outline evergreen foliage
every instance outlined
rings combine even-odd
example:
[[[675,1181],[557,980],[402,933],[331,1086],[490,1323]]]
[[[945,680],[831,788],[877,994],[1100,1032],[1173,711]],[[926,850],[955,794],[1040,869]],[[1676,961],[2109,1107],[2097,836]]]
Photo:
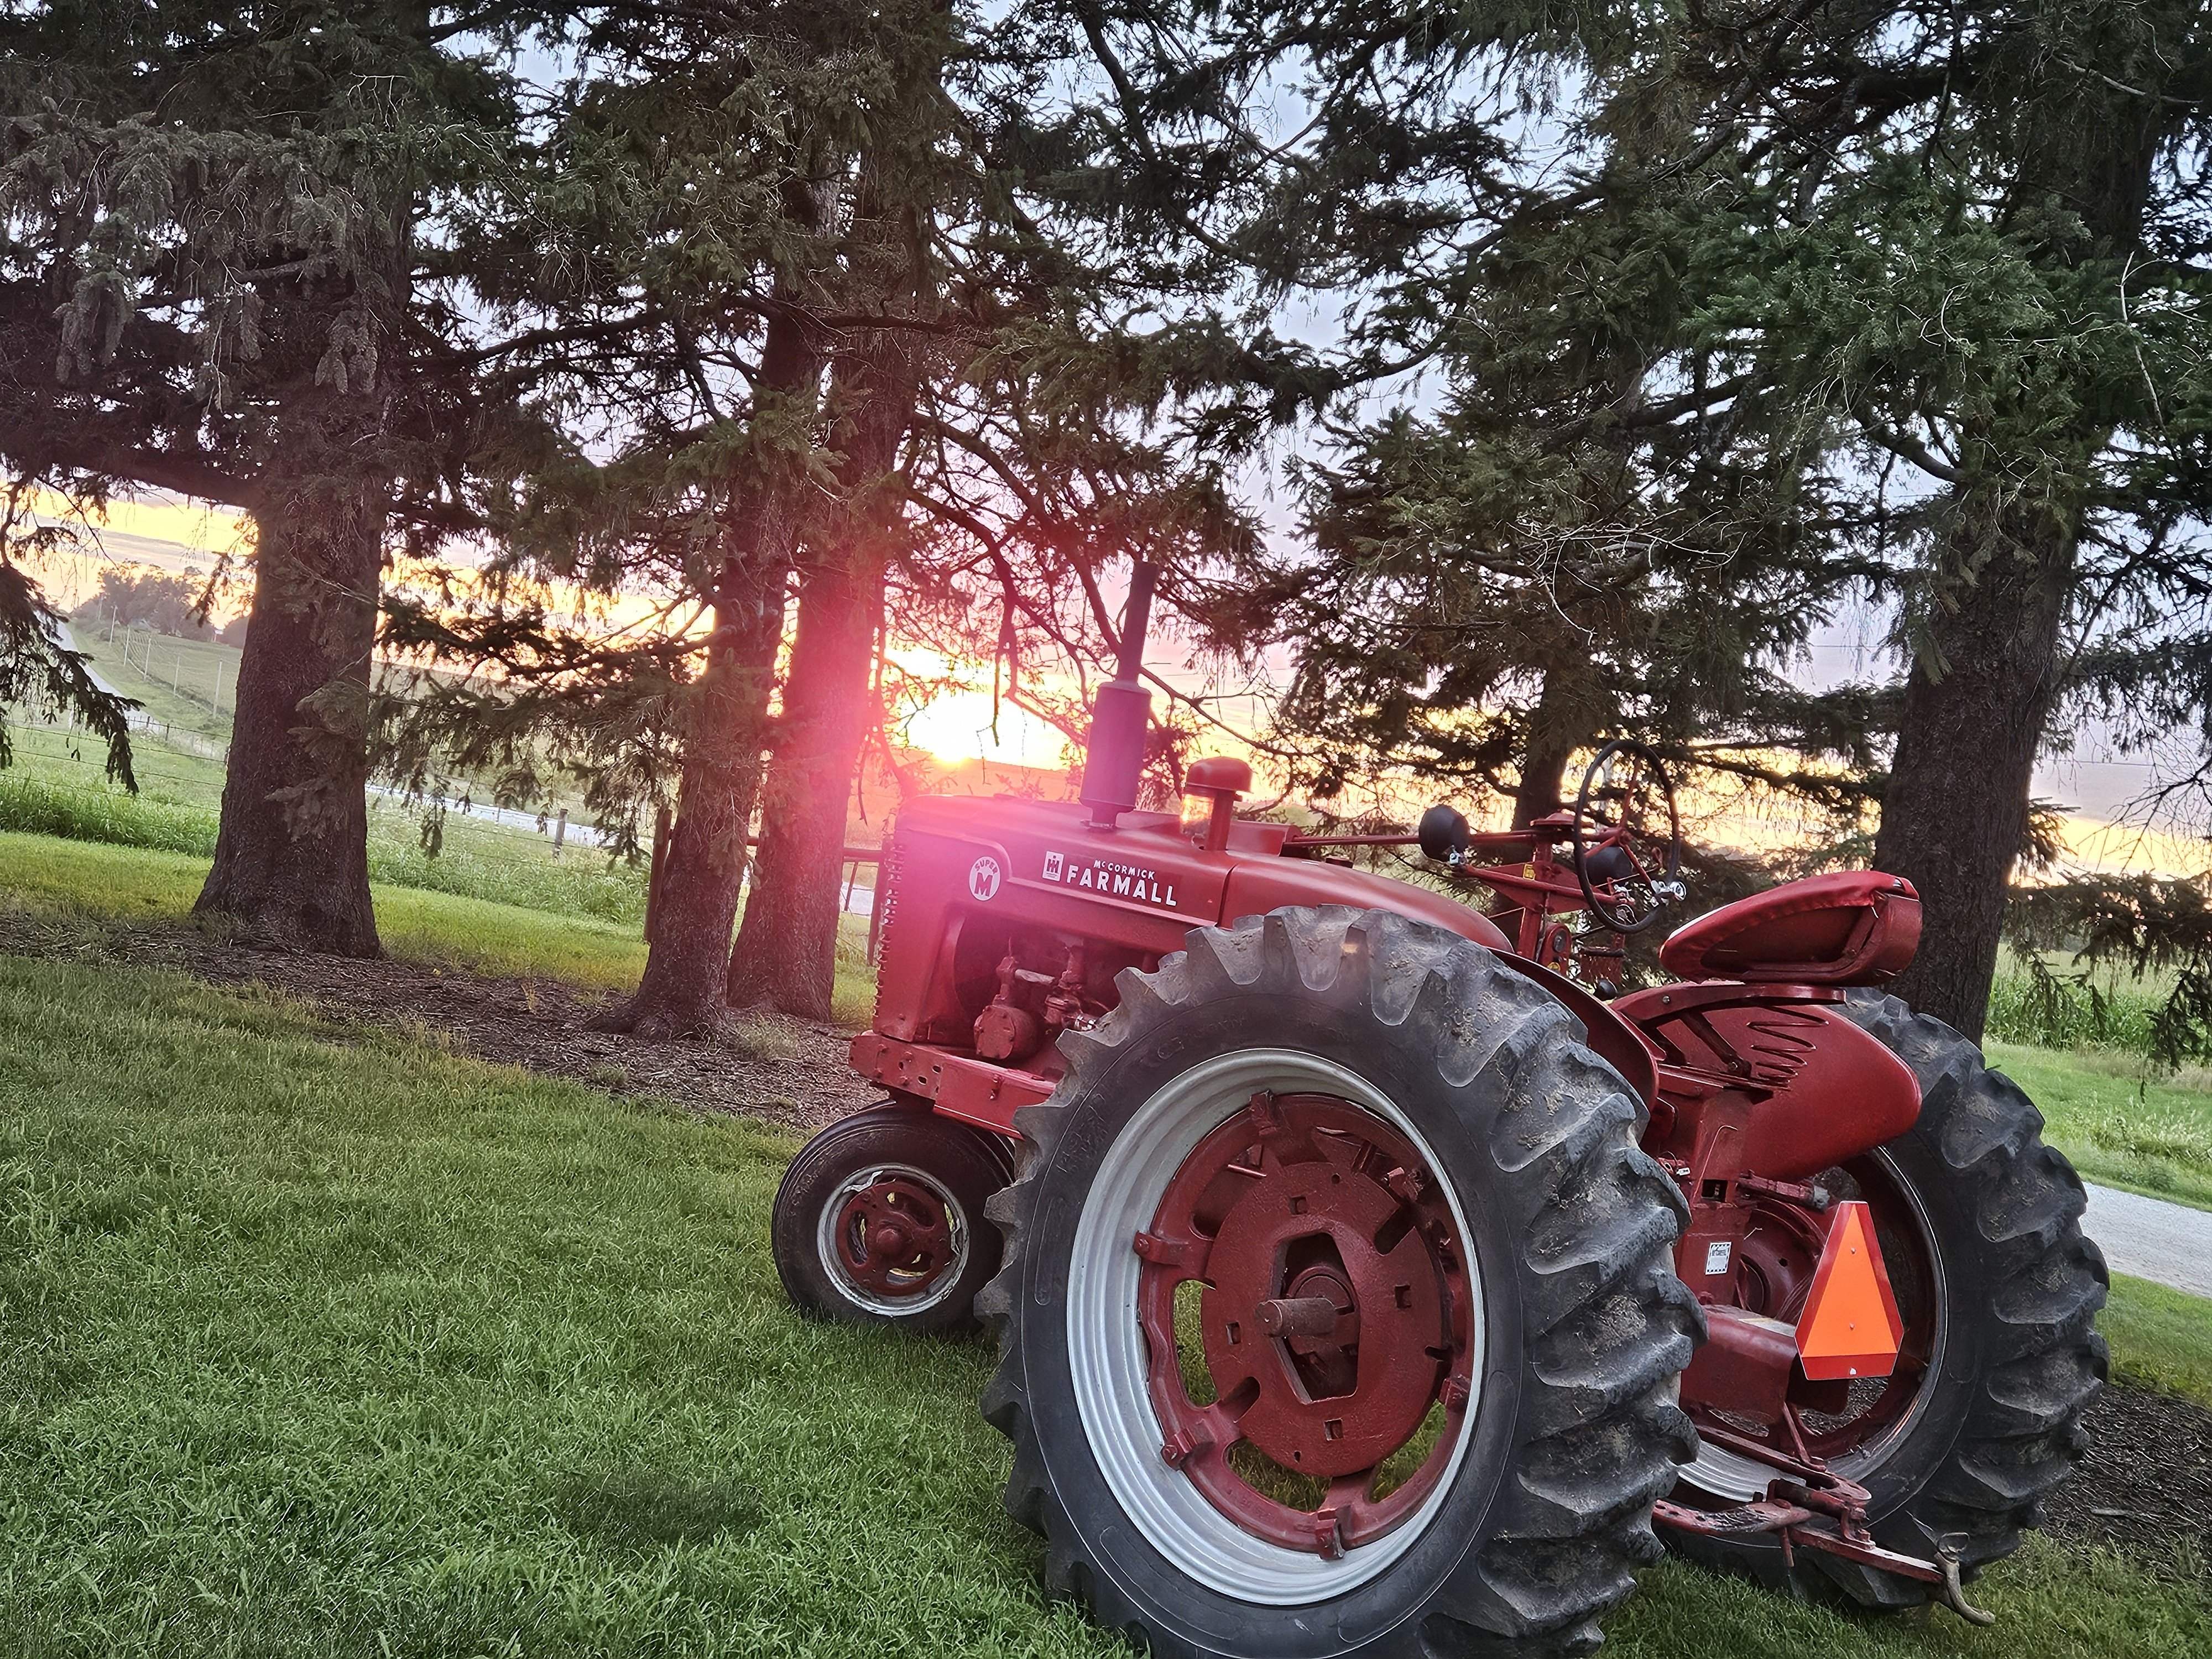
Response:
[[[1194,195],[1189,210],[1283,293],[1325,284],[1349,306],[1326,380],[1391,400],[1404,373],[1427,366],[1443,383],[1434,404],[1340,428],[1340,458],[1311,479],[1320,562],[1270,573],[1293,605],[1289,636],[1319,640],[1286,713],[1323,784],[1391,758],[1516,793],[1563,742],[1607,728],[1650,731],[1690,756],[1807,753],[1832,805],[1881,798],[1877,860],[1922,887],[1930,926],[1905,994],[1970,1031],[1980,1027],[2009,870],[2029,835],[2031,769],[2089,708],[2133,705],[2122,740],[2205,720],[2203,641],[2212,635],[2202,514],[2212,402],[2204,266],[2212,23],[2184,0],[1657,9],[1634,7],[1300,9],[1258,2],[1185,17],[1145,7],[1124,26],[1130,48],[1183,63],[1177,100],[1127,112],[1133,149],[1146,125],[1231,134],[1251,167]],[[1904,681],[1808,698],[1777,674],[1816,617],[1856,586],[1894,618]]]
[[[455,204],[508,165],[520,112],[498,49],[531,21],[525,9],[496,5],[455,24],[426,4],[64,3],[0,14],[0,354],[11,367],[9,398],[0,407],[0,456],[12,481],[96,506],[114,491],[153,487],[245,508],[256,520],[254,623],[237,684],[238,735],[221,842],[204,903],[272,942],[373,952],[363,841],[368,673],[386,535],[419,544],[481,522],[478,480],[531,446],[533,423],[476,375],[468,330],[471,248],[451,234]]]

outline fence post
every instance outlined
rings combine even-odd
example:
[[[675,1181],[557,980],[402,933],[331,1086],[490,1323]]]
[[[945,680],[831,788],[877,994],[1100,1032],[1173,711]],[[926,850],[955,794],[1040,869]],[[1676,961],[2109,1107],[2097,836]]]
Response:
[[[552,848],[553,857],[558,858],[563,847],[569,811],[565,806],[560,809],[553,835]]]

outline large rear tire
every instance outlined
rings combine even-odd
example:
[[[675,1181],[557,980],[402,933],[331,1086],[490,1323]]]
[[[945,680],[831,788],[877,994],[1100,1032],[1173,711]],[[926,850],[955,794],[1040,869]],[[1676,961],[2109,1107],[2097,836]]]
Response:
[[[2038,1499],[2068,1477],[2087,1445],[2081,1419],[2106,1376],[2106,1350],[2093,1323],[2107,1295],[2107,1272],[2100,1252],[2080,1231],[2087,1196],[2069,1164],[2040,1140],[2040,1114],[2014,1082],[1987,1066],[1974,1043],[1895,998],[1855,992],[1847,1012],[1911,1068],[1923,1091],[1922,1110],[1913,1129],[1823,1179],[1873,1203],[1884,1256],[1909,1329],[1898,1376],[1854,1401],[1855,1419],[1813,1421],[1832,1468],[1869,1489],[1871,1531],[1884,1547],[1923,1559],[1942,1553],[1960,1562],[1966,1578],[2018,1547],[2021,1529],[2038,1524]],[[1669,1542],[1683,1554],[1796,1595],[1890,1607],[1915,1606],[1941,1595],[1936,1588],[1805,1550],[1790,1564],[1770,1535],[1711,1536],[1669,1531]],[[1705,1446],[1675,1500],[1709,1509],[1743,1500],[1773,1472]]]
[[[1600,1639],[1595,1620],[1633,1589],[1632,1569],[1657,1557],[1649,1510],[1694,1448],[1675,1391],[1701,1319],[1670,1263],[1686,1208],[1668,1176],[1638,1148],[1644,1109],[1557,1001],[1482,946],[1386,912],[1294,908],[1196,932],[1152,974],[1123,973],[1120,1007],[1094,1031],[1062,1038],[1071,1069],[1051,1100],[1023,1112],[1022,1176],[989,1209],[1007,1231],[1006,1267],[976,1303],[1001,1343],[985,1412],[1014,1443],[1008,1510],[1047,1538],[1046,1583],[1162,1656],[1424,1655],[1498,1644],[1530,1655],[1586,1651]],[[1369,1462],[1417,1419],[1392,1461]]]

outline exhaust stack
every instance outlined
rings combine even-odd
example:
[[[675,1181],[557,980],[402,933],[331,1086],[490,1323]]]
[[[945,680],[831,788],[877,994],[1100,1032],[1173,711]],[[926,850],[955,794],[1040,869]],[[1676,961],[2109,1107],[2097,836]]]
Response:
[[[1121,812],[1133,809],[1138,803],[1152,695],[1139,682],[1157,568],[1141,561],[1134,562],[1115,676],[1097,689],[1087,740],[1079,799],[1091,809],[1091,824],[1100,829],[1114,829]]]

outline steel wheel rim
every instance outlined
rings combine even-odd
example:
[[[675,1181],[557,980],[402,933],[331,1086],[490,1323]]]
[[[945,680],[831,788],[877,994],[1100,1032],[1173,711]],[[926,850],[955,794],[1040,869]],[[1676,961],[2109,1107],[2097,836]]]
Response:
[[[1933,1318],[1929,1355],[1916,1395],[1905,1412],[1884,1425],[1877,1437],[1826,1460],[1827,1468],[1842,1479],[1863,1485],[1910,1434],[1930,1407],[1936,1392],[1933,1383],[1941,1377],[1948,1339],[1948,1301],[1940,1253],[1923,1198],[1901,1175],[1887,1150],[1878,1148],[1863,1158],[1879,1168],[1918,1236],[1918,1246],[1929,1267],[1928,1278]],[[1682,1471],[1681,1480],[1717,1498],[1738,1504],[1765,1498],[1771,1481],[1782,1473],[1772,1466],[1701,1439],[1697,1458]]]
[[[1480,1258],[1455,1191],[1442,1182],[1470,1289],[1467,1325],[1475,1389],[1442,1472],[1419,1508],[1391,1530],[1334,1559],[1267,1541],[1240,1528],[1162,1457],[1164,1431],[1150,1395],[1149,1351],[1136,1317],[1141,1262],[1130,1242],[1151,1223],[1171,1179],[1203,1139],[1242,1111],[1256,1091],[1334,1095],[1376,1115],[1410,1142],[1432,1172],[1442,1167],[1427,1139],[1396,1105],[1358,1073],[1309,1053],[1273,1048],[1242,1050],[1201,1063],[1164,1086],[1139,1109],[1107,1152],[1078,1219],[1068,1280],[1067,1336],[1075,1403],[1100,1472],[1139,1534],[1205,1587],[1242,1601],[1291,1607],[1342,1595],[1383,1571],[1426,1534],[1450,1495],[1473,1436],[1468,1428],[1480,1406],[1486,1344]]]
[[[952,1296],[965,1273],[970,1259],[971,1239],[963,1209],[942,1182],[918,1167],[884,1162],[854,1172],[830,1194],[817,1214],[817,1253],[823,1268],[842,1295],[866,1310],[889,1317],[906,1317],[930,1310]],[[848,1266],[841,1231],[848,1204],[862,1194],[896,1180],[923,1188],[942,1207],[951,1242],[950,1258],[914,1293],[887,1296],[856,1279]]]

